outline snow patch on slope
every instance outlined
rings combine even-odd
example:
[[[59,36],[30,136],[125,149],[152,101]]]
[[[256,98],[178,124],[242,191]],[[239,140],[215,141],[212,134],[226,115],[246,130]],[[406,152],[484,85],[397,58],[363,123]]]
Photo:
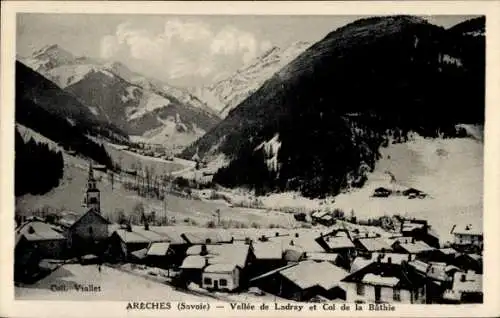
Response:
[[[269,171],[279,172],[278,153],[281,146],[281,142],[279,140],[279,134],[275,134],[273,138],[266,142],[261,143],[260,145],[255,148],[255,151],[262,150],[264,154],[265,158],[265,162]]]

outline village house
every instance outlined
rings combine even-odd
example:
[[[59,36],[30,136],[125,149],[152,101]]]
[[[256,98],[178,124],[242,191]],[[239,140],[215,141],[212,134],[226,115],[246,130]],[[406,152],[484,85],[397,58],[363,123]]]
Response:
[[[472,271],[464,272],[458,271],[454,273],[453,279],[453,283],[451,289],[446,290],[443,296],[444,301],[448,303],[483,303],[483,295],[482,282],[483,278],[481,274],[477,274]]]
[[[372,195],[372,197],[388,197],[392,194],[392,190],[383,187],[379,187],[375,189]]]
[[[203,269],[209,265],[208,260],[205,256],[197,255],[188,255],[183,261],[179,268],[180,272],[179,281],[183,283],[186,287],[190,282],[192,282],[201,286],[202,284],[202,277]]]
[[[477,254],[469,254],[463,253],[456,256],[452,264],[459,268],[463,271],[469,271],[471,270],[475,272],[480,274],[483,273],[483,267],[482,256]]]
[[[252,265],[249,269],[249,276],[254,277],[263,273],[270,271],[270,270],[284,266],[287,263],[283,257],[283,251],[281,246],[279,242],[260,242],[258,241],[254,243],[253,242],[252,246],[255,259]]]
[[[335,223],[335,219],[330,211],[323,210],[319,210],[312,213],[311,216],[313,223],[316,223],[321,224],[325,226],[331,226]]]
[[[423,252],[421,252],[418,256],[419,259],[426,262],[433,262],[440,263],[453,264],[455,259],[458,254],[458,252],[452,248],[442,248],[440,249],[434,249],[429,251]]]
[[[386,241],[386,240],[380,237],[366,237],[364,238],[360,238],[354,239],[353,243],[356,247],[357,255],[366,256],[367,258],[371,258],[373,253],[378,252],[390,252],[392,249],[390,245]]]
[[[209,230],[201,232],[185,232],[181,234],[181,237],[190,245],[212,244],[216,244],[231,243],[234,241],[233,237],[229,235],[229,233],[225,231],[212,231]]]
[[[405,254],[392,253],[380,252],[373,252],[370,257],[363,256],[359,256],[354,259],[350,266],[349,272],[352,273],[358,271],[364,267],[369,265],[374,262],[391,263],[401,265],[404,261],[408,262],[415,259],[415,255]]]
[[[338,254],[340,258],[339,261],[340,261],[339,265],[347,269],[354,258],[356,254],[356,249],[355,245],[347,235],[347,233],[341,232],[336,234],[336,236],[328,235],[323,235],[317,238],[316,241],[324,250],[319,252],[325,252]]]
[[[199,277],[200,286],[209,285],[203,282],[203,277],[207,277],[211,278],[211,289],[231,290],[246,286],[249,278],[249,267],[251,267],[254,260],[253,250],[249,244],[234,243],[236,244],[204,245],[196,245],[189,247],[186,253],[187,256],[181,266],[182,276],[187,279],[196,282]],[[219,281],[215,286],[214,279],[222,278],[227,280],[231,280],[231,289],[229,285],[221,286]],[[219,265],[221,266],[210,267],[210,265]],[[204,258],[204,263],[199,258],[199,257]],[[208,267],[209,271],[205,271]]]
[[[227,291],[231,292],[236,290],[240,288],[241,269],[238,265],[234,264],[228,264],[215,264],[209,265],[203,270],[202,277],[202,288],[206,289],[210,291]]]
[[[452,277],[453,273],[457,270],[453,267],[450,267],[443,263],[427,263],[419,260],[415,260],[408,263],[409,266],[419,273],[426,276],[426,303],[430,304],[433,303],[442,303],[443,295],[446,289],[451,288]]]
[[[453,243],[454,247],[462,252],[475,252],[483,250],[483,235],[482,231],[474,227],[470,224],[463,226],[453,226],[451,233],[454,237]]]
[[[66,238],[62,235],[62,230],[50,224],[46,223],[39,219],[32,219],[22,224],[15,229],[14,271],[15,281],[23,280],[37,274],[40,271],[39,264],[42,259],[62,259],[66,257]]]
[[[343,269],[334,265],[329,262],[318,262],[310,260],[306,260],[301,262],[287,265],[251,279],[250,285],[258,287],[263,290],[277,296],[297,301],[308,301],[318,296],[331,300],[345,300],[346,291],[344,285],[340,282],[348,273]]]
[[[401,234],[405,237],[411,237],[418,241],[422,241],[432,247],[436,248],[440,248],[440,243],[439,238],[437,234],[428,224],[426,220],[413,219],[411,220],[404,220],[401,229]]]
[[[426,302],[425,275],[419,274],[404,262],[401,265],[392,263],[390,257],[387,262],[373,262],[350,274],[342,280],[347,284],[347,292],[346,301],[353,303],[381,303],[385,302],[394,303],[409,303],[413,304]]]
[[[170,242],[152,242],[146,250],[145,255],[145,260],[147,265],[159,268],[168,269],[172,268],[171,261],[171,257],[174,252],[170,248]]]
[[[408,197],[409,199],[420,198],[424,198],[427,196],[423,191],[413,188],[408,188],[402,192],[403,195]]]
[[[145,259],[147,250],[151,243],[162,242],[162,243],[169,242],[169,237],[157,232],[150,230],[147,226],[143,227],[139,226],[132,226],[129,224],[123,224],[121,225],[115,225],[113,230],[109,231],[112,233],[109,238],[108,250],[107,251],[107,256],[111,259],[119,261],[127,261],[132,257],[137,261],[141,261]],[[136,251],[143,250],[140,252]]]
[[[418,241],[413,238],[408,238],[408,240],[403,240],[401,239],[396,241],[392,244],[391,248],[394,252],[401,253],[411,254],[415,255],[419,255],[430,252],[435,249],[422,241]]]
[[[334,253],[314,252],[308,253],[310,252],[306,252],[305,258],[306,260],[331,262],[330,263],[337,266],[342,267],[343,260],[340,254]]]
[[[168,266],[171,266],[173,268],[179,267],[182,263],[186,255],[186,252],[190,245],[182,236],[182,232],[174,227],[170,226],[151,226],[150,230],[164,236],[169,243],[169,250],[170,252],[168,256],[169,261]]]

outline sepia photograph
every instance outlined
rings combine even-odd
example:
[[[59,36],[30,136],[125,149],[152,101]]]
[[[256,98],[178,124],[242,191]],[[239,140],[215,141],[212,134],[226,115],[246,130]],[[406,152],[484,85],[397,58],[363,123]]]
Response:
[[[14,301],[122,301],[128,309],[206,310],[215,301],[227,310],[252,310],[267,302],[270,310],[304,312],[312,306],[335,312],[347,304],[372,311],[395,311],[398,305],[480,305],[484,303],[483,252],[486,86],[487,15],[477,14],[430,14],[315,15],[211,14],[18,12],[15,16],[15,44],[13,150],[14,183],[9,195],[14,194],[12,264]]]

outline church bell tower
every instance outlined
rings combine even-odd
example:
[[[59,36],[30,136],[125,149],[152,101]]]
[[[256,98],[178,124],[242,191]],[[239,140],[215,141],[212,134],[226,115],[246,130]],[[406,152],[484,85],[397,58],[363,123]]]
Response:
[[[93,170],[92,163],[90,163],[89,168],[87,184],[85,194],[84,201],[84,205],[88,210],[92,209],[99,213],[101,212],[100,209],[100,192],[98,188],[97,187],[97,182],[94,176]]]

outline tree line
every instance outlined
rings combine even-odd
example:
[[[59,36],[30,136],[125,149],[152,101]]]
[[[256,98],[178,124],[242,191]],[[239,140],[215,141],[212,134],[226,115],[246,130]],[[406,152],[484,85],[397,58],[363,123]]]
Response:
[[[51,150],[46,143],[38,143],[31,137],[26,143],[16,128],[15,135],[15,195],[20,196],[26,194],[43,194],[58,186],[64,173],[64,161],[62,153],[58,151]]]

